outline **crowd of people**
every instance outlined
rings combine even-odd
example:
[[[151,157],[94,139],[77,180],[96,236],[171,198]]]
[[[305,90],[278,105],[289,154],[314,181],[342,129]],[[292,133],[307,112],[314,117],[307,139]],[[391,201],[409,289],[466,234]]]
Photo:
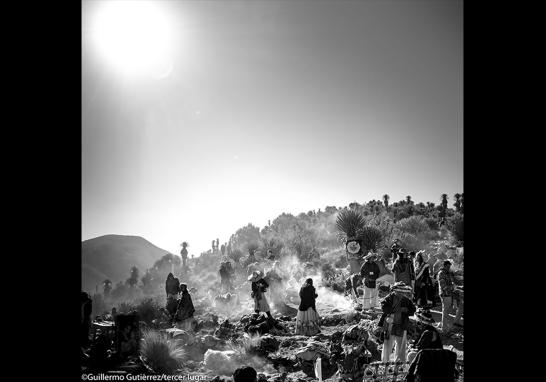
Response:
[[[441,267],[437,266],[438,262],[431,266],[430,260],[422,251],[408,253],[396,243],[391,248],[394,260],[392,267],[388,267],[383,259],[370,251],[358,264],[360,268],[359,273],[351,275],[352,285],[356,293],[356,278],[363,284],[362,309],[366,311],[378,310],[382,313],[379,323],[383,345],[381,358],[383,362],[389,362],[394,351],[394,360],[400,362],[413,361],[422,350],[443,348],[441,336],[450,336],[454,326],[462,326],[463,302],[463,287],[457,283],[451,270],[451,262],[447,259],[441,260]],[[278,308],[286,303],[286,292],[278,262],[270,251],[259,261],[251,250],[249,256],[234,267],[228,258],[224,257],[220,263],[219,272],[221,293],[233,292],[233,278],[239,270],[246,269],[255,315],[265,314],[266,320],[276,322],[271,313],[272,306]],[[166,305],[164,310],[173,326],[188,331],[195,331],[197,322],[194,317],[195,309],[187,285],[170,273],[165,281]],[[296,316],[295,335],[313,336],[321,332],[320,319],[316,304],[319,297],[314,286],[313,278],[301,274],[297,278],[301,280],[301,275],[305,279],[299,291],[300,302]],[[88,339],[91,309],[91,302],[88,295],[82,292],[82,338]],[[378,290],[381,283],[381,276],[387,268],[394,278],[386,297],[379,299]],[[412,315],[417,326],[419,334],[414,342],[408,344],[408,329]],[[437,299],[441,300],[441,322],[436,324],[431,313]],[[183,264],[182,268],[187,270],[187,243],[183,243],[181,252]],[[249,369],[239,371],[240,375],[252,374]],[[455,313],[455,320],[450,319],[451,313]],[[356,264],[351,264],[351,269],[355,269]],[[267,296],[271,298],[271,306]]]

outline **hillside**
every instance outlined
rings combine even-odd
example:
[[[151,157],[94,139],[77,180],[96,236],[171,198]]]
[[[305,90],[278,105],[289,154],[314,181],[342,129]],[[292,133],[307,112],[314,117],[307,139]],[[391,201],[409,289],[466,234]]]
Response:
[[[99,285],[99,291],[102,291],[101,284],[107,277],[113,282],[128,279],[131,266],[136,266],[139,270],[142,273],[153,264],[168,252],[154,245],[141,237],[135,236],[111,235],[107,235],[83,241],[82,242],[81,260],[82,262],[82,290],[92,292],[94,292],[96,285]]]

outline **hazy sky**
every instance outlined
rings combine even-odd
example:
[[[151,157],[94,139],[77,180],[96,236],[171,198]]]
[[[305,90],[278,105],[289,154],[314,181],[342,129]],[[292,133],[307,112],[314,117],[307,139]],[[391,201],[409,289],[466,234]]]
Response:
[[[284,211],[295,214],[332,205],[342,206],[354,201],[362,203],[389,193],[392,203],[411,195],[415,202],[439,201],[441,193],[452,194],[463,191],[463,1],[263,1],[154,1],[167,16],[173,31],[173,65],[165,78],[123,76],[111,68],[92,38],[102,2],[83,1],[82,14],[82,240],[106,234],[138,235],[178,255],[180,241],[187,240],[194,255],[209,248],[212,240],[218,237],[223,244],[235,230],[250,222],[261,227]]]

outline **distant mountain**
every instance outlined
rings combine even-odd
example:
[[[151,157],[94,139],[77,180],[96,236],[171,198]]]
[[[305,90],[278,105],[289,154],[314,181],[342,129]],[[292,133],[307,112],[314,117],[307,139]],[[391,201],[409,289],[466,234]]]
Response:
[[[102,291],[102,282],[107,278],[111,280],[114,286],[118,281],[125,281],[129,276],[131,267],[136,265],[141,275],[157,261],[163,256],[169,252],[157,247],[143,238],[138,236],[106,235],[83,241],[81,254],[82,266],[82,290],[94,293],[96,285],[100,286],[98,291]]]

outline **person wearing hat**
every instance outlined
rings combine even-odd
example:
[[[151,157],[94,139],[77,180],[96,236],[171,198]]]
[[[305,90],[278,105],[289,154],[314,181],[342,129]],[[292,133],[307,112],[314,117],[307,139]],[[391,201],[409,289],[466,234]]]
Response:
[[[418,329],[420,333],[417,340],[408,354],[408,361],[411,363],[419,351],[425,349],[443,349],[443,344],[440,335],[434,326],[433,327],[434,321],[432,315],[428,309],[418,309],[415,315]]]
[[[453,302],[454,284],[453,275],[450,270],[451,264],[450,260],[444,260],[443,264],[443,268],[439,271],[438,276],[439,292],[442,302],[442,324],[441,322],[442,331],[445,335],[450,333],[449,315],[453,309]]]
[[[365,261],[361,267],[360,274],[363,280],[364,288],[363,302],[362,309],[367,310],[372,309],[376,307],[377,303],[378,290],[377,289],[376,281],[379,276],[380,272],[379,266],[376,264],[375,260],[376,258],[374,254],[370,252],[364,259]]]
[[[251,283],[251,289],[252,291],[251,296],[254,300],[254,311],[258,314],[262,311],[266,313],[268,318],[272,318],[269,305],[265,296],[266,291],[269,286],[267,282],[263,278],[262,272],[258,270],[253,272],[248,278]]]
[[[413,288],[413,284],[415,279],[415,275],[413,265],[409,260],[405,252],[401,250],[397,252],[397,258],[394,263],[392,270],[394,274],[394,282],[402,282],[407,285]]]
[[[395,347],[395,362],[406,362],[407,331],[409,324],[409,317],[415,313],[416,308],[412,301],[412,287],[402,282],[396,282],[391,288],[391,292],[381,302],[383,314],[379,322],[379,326],[385,327],[384,340],[382,352],[382,362],[389,362],[394,345]]]

